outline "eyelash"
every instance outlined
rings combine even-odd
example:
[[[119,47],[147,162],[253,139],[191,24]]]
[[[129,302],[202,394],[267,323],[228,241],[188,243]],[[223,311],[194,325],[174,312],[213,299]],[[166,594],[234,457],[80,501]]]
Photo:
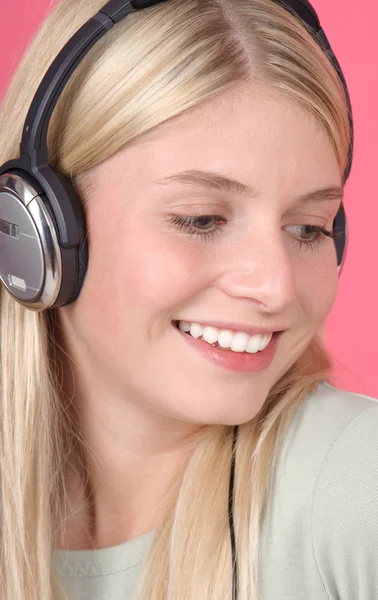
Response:
[[[171,224],[176,227],[187,232],[190,236],[194,235],[205,241],[210,241],[215,235],[221,231],[219,227],[210,231],[203,231],[193,228],[193,221],[197,221],[201,219],[217,221],[218,225],[226,220],[218,215],[204,215],[183,217],[178,215],[173,215],[170,219]],[[318,234],[314,239],[305,241],[294,238],[295,241],[299,243],[300,248],[310,249],[315,250],[317,246],[323,242],[327,237],[335,240],[338,236],[338,232],[335,228],[332,232],[326,229],[318,226],[308,225],[300,225],[303,227],[312,229],[311,233],[316,233]]]

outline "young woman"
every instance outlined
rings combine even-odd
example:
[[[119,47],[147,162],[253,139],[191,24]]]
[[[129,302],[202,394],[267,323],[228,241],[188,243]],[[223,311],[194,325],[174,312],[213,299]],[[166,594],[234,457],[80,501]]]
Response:
[[[0,597],[5,600],[106,600],[226,600],[371,600],[378,597],[378,406],[371,398],[334,389],[328,382],[332,364],[319,334],[337,294],[339,262],[335,249],[335,227],[351,157],[351,126],[347,95],[341,76],[309,22],[317,19],[305,0],[292,0],[289,6],[274,0],[171,0],[164,2],[123,3],[130,15],[122,19],[116,0],[103,9],[103,0],[60,0],[30,46],[8,90],[1,112],[0,164],[21,158],[0,171],[1,362],[0,489]],[[38,128],[28,122],[28,110],[44,74],[65,44],[93,16],[107,31],[79,61],[55,96],[54,113]],[[48,159],[56,174],[55,188],[70,180],[84,208],[86,225],[82,238],[62,218],[74,200],[55,200],[43,145],[48,123]],[[76,239],[79,273],[70,262],[70,239]],[[31,297],[29,275],[39,281]],[[73,271],[76,290],[65,283]]]

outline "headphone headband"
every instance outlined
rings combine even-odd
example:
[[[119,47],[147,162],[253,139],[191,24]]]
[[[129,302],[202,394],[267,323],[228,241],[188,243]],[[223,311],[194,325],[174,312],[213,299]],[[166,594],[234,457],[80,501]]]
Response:
[[[316,12],[312,5],[311,6],[307,0],[273,0],[282,6],[282,7],[292,11],[298,16],[305,22],[307,23],[314,32],[318,32],[321,28],[320,21]]]

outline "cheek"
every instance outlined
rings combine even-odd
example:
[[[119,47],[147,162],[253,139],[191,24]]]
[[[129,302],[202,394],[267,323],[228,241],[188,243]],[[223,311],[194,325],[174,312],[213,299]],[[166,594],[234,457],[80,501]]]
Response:
[[[147,238],[129,239],[123,246],[124,265],[122,279],[122,285],[119,291],[119,301],[134,305],[136,310],[142,307],[149,312],[161,309],[162,311],[177,310],[180,304],[186,302],[209,283],[203,268],[204,263],[203,255],[193,244],[191,248],[181,240],[173,236],[166,239],[151,236]]]
[[[336,299],[339,284],[336,261],[333,256],[329,261],[319,256],[319,260],[314,262],[312,269],[306,269],[302,276],[301,287],[301,295],[304,300],[306,313],[310,317],[317,323],[321,323],[325,320],[333,305]]]
[[[187,242],[183,236],[159,234],[151,229],[130,222],[116,242],[112,241],[108,243],[92,243],[93,249],[90,254],[86,295],[91,305],[90,310],[96,312],[106,302],[111,307],[110,316],[126,312],[138,321],[138,315],[174,312],[209,283],[208,276],[204,271],[204,264],[209,265],[199,244]]]

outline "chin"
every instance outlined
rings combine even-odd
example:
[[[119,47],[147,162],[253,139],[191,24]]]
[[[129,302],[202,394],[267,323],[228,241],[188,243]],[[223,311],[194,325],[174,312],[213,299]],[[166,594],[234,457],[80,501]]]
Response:
[[[226,399],[214,399],[213,403],[209,404],[209,398],[205,398],[202,404],[200,395],[197,395],[198,400],[195,405],[189,406],[186,412],[175,418],[191,423],[201,425],[221,425],[232,426],[245,424],[253,419],[260,411],[266,400],[268,393],[260,393],[257,395],[252,388],[249,394],[244,393],[242,397],[234,395],[231,392]]]

